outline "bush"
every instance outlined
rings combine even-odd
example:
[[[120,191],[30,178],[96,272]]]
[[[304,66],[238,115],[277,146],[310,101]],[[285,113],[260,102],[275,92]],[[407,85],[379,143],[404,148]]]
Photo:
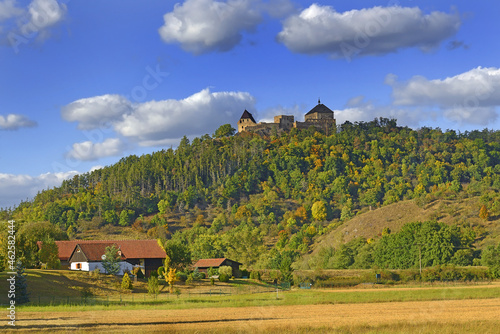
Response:
[[[222,282],[229,282],[230,278],[231,277],[226,274],[221,273],[220,275],[219,273],[219,281]]]
[[[210,281],[211,285],[215,285],[215,279],[212,277],[211,276]]]
[[[233,276],[232,267],[228,266],[222,266],[220,267],[219,268],[219,275],[221,275],[223,274],[229,277]]]
[[[188,275],[182,272],[177,272],[176,275],[179,281],[186,282],[186,281],[188,277]]]
[[[249,277],[250,279],[259,280],[260,282],[261,278],[261,274],[260,271],[256,271],[256,270],[251,272]]]
[[[200,272],[200,275],[201,279],[205,279],[206,278],[206,274],[202,272],[201,274]]]
[[[188,275],[186,280],[185,283],[188,284],[192,284],[193,280],[193,275],[191,274],[189,275]]]
[[[247,270],[245,269],[240,271],[241,273],[241,277],[246,277],[248,278],[250,274],[251,273]]]
[[[158,276],[161,277],[165,276],[165,268],[162,266],[160,266],[157,270]]]
[[[127,272],[123,276],[122,280],[121,287],[123,290],[132,290],[133,288],[132,280],[130,278]]]

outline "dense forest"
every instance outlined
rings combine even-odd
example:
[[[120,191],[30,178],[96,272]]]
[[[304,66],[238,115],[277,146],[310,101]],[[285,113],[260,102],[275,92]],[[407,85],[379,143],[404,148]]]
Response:
[[[440,199],[455,200],[470,198],[478,198],[477,216],[484,221],[496,220],[500,215],[500,131],[485,130],[460,133],[425,127],[417,130],[397,126],[396,120],[380,118],[370,122],[345,123],[327,136],[311,128],[261,136],[250,133],[235,134],[230,125],[222,125],[213,136],[207,135],[189,141],[185,136],[176,149],[167,149],[138,157],[134,155],[122,159],[114,165],[73,177],[56,188],[40,192],[33,200],[21,203],[17,208],[1,210],[0,220],[15,219],[19,225],[18,236],[20,253],[29,266],[36,266],[39,259],[33,255],[36,240],[74,238],[84,231],[114,226],[138,230],[146,237],[161,239],[167,249],[178,252],[185,261],[208,257],[228,257],[243,263],[248,268],[279,268],[290,264],[311,251],[316,239],[334,230],[358,214],[397,202],[411,200],[421,206]],[[489,260],[500,252],[496,242],[482,250],[474,247],[478,239],[488,237],[480,226],[458,216],[453,226],[434,221],[408,223],[399,231],[391,233],[387,228],[371,238],[359,238],[337,248],[322,248],[310,263],[311,268],[414,268],[419,266],[416,254],[420,251],[425,266],[452,263],[458,265],[495,264]]]

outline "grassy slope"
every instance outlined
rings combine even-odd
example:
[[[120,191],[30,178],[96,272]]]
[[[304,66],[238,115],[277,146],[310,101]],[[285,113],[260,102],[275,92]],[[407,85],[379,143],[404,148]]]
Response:
[[[478,197],[456,200],[436,200],[420,208],[413,200],[403,201],[359,214],[350,220],[344,223],[329,233],[317,239],[313,247],[312,255],[324,246],[332,246],[336,248],[340,245],[358,237],[371,238],[377,238],[386,226],[393,232],[398,232],[405,223],[419,221],[436,220],[448,224],[463,224],[475,226],[477,232],[484,234],[477,241],[476,246],[481,248],[487,245],[494,244],[500,242],[500,217],[495,217],[487,221],[482,220],[478,216],[480,206]],[[306,262],[309,256],[305,256],[304,259]]]

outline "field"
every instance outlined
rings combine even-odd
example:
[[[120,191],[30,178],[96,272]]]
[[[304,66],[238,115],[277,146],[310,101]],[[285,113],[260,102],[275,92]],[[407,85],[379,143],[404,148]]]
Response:
[[[217,282],[215,286],[205,280],[192,285],[178,285],[180,295],[168,294],[165,290],[156,298],[147,295],[144,281],[136,283],[133,293],[125,293],[119,289],[119,278],[102,275],[95,277],[83,272],[37,270],[27,270],[31,304],[16,308],[16,332],[91,332],[130,333],[134,332],[243,333],[261,332],[268,333],[406,333],[496,333],[500,322],[500,282],[420,284],[390,286],[363,284],[352,288],[324,289],[293,289],[289,291],[275,290],[260,282],[249,280],[235,280],[228,284]],[[80,297],[83,287],[92,292],[93,296],[87,299]],[[0,326],[2,333],[11,330],[4,321]],[[5,281],[7,273],[0,273],[0,280]],[[0,301],[5,307],[5,296],[1,295]],[[346,271],[339,271],[339,275],[348,275]]]
[[[116,295],[104,302],[104,296],[97,297],[102,302],[91,305],[53,305],[37,306],[36,302],[32,305],[18,307],[17,314],[16,332],[65,332],[80,333],[97,332],[120,333],[146,332],[171,333],[325,333],[497,333],[500,322],[500,282],[475,284],[448,284],[417,286],[362,286],[346,289],[294,289],[290,291],[262,292],[255,290],[244,290],[239,293],[218,295],[194,294],[197,290],[203,291],[208,287],[201,284],[193,289],[192,294],[183,293],[179,296],[170,296],[164,293],[155,301],[141,293],[120,296],[121,303]],[[0,326],[1,332],[8,332],[9,328],[4,321]]]

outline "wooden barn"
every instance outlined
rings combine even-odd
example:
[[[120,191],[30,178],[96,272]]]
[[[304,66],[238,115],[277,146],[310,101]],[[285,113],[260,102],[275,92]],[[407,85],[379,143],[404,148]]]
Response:
[[[215,258],[211,259],[201,259],[196,262],[193,267],[197,268],[201,272],[207,273],[208,269],[211,267],[217,269],[222,266],[228,266],[232,267],[233,272],[233,276],[240,277],[241,273],[239,268],[242,264],[236,261],[231,260],[226,258]]]

